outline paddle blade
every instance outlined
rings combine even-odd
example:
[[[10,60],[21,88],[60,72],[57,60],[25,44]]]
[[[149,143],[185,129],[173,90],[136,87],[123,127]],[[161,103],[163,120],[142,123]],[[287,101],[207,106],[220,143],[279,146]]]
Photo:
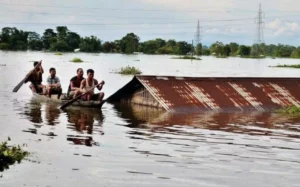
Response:
[[[22,86],[27,78],[27,77],[21,81],[13,90],[13,92],[17,92]]]
[[[61,106],[60,109],[63,109],[67,107],[76,101],[77,99],[76,100],[74,99],[70,101]]]

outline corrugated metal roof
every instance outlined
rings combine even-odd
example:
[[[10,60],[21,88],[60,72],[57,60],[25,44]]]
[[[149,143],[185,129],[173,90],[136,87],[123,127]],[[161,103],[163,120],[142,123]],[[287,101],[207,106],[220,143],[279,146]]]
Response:
[[[113,100],[124,96],[133,94],[136,89],[143,87],[148,90],[151,95],[160,103],[162,107],[168,111],[181,111],[185,112],[194,111],[222,111],[226,110],[243,111],[267,111],[292,105],[300,106],[300,78],[260,78],[250,77],[246,78],[236,77],[218,77],[214,78],[208,77],[181,77],[159,76],[135,76],[131,82],[126,85],[107,100]]]

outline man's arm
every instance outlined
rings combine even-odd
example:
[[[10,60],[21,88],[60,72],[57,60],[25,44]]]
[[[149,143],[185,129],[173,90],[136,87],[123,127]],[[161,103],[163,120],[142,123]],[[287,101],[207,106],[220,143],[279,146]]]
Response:
[[[42,75],[44,72],[42,65],[40,65],[40,71]]]
[[[97,84],[99,83],[98,82],[95,78],[95,85],[97,85],[99,86],[97,86],[97,88],[99,91],[102,90],[103,84],[104,86],[104,81],[101,81],[99,85]]]
[[[80,89],[83,93],[84,92],[83,88],[85,87],[85,83],[86,83],[85,79],[81,81]]]
[[[48,87],[52,87],[52,83],[50,77],[47,78],[47,83]]]
[[[76,78],[75,80],[74,77],[70,80],[70,85],[71,91],[76,91],[80,89],[80,85],[79,87],[75,87]],[[81,82],[80,83],[81,85]]]
[[[58,87],[60,87],[61,86],[60,81],[60,80],[57,76],[56,78],[56,82],[55,86]]]
[[[75,83],[72,81],[70,81],[70,83],[71,91],[75,91],[79,89],[81,89],[76,87],[75,88]]]

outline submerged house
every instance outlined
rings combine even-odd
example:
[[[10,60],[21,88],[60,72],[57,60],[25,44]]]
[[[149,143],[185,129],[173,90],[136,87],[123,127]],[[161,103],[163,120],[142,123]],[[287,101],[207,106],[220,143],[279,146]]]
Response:
[[[293,105],[300,108],[300,78],[266,78],[220,77],[183,77],[161,76],[134,76],[132,80],[114,94],[107,98],[107,102],[114,103],[129,103],[158,108],[164,110],[174,112],[223,111],[269,111]]]

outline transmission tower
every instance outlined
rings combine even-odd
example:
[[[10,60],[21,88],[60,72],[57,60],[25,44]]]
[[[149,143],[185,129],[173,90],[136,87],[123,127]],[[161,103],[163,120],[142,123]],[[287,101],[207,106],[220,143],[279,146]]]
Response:
[[[259,7],[258,15],[255,19],[255,22],[257,26],[256,31],[256,38],[254,44],[255,44],[254,51],[255,54],[258,55],[262,54],[262,49],[260,49],[261,44],[264,43],[264,31],[263,33],[264,26],[264,22],[263,20],[265,16],[264,12],[262,10],[261,4],[260,2]]]
[[[201,44],[201,30],[202,28],[200,26],[200,22],[198,21],[196,34],[195,37],[195,46],[197,46],[200,42]]]
[[[198,44],[202,43],[201,42],[202,37],[201,39],[201,34],[202,28],[200,27],[200,23],[198,20],[197,27],[197,28],[195,36],[195,45],[192,45],[196,47],[194,48],[197,49]],[[196,53],[199,55],[197,51]]]

